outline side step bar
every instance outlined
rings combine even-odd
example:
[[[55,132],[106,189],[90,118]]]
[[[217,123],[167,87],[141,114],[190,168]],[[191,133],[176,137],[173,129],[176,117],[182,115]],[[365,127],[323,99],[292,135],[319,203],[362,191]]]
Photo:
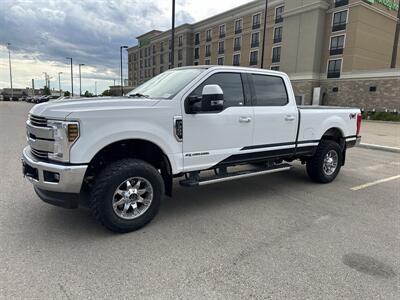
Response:
[[[267,174],[275,173],[284,171],[288,171],[293,167],[289,164],[284,163],[272,167],[266,168],[259,168],[250,170],[242,171],[238,171],[221,175],[217,175],[203,178],[200,177],[196,179],[194,178],[185,179],[180,181],[180,185],[187,187],[201,186],[215,183],[233,180],[237,179],[250,177]]]

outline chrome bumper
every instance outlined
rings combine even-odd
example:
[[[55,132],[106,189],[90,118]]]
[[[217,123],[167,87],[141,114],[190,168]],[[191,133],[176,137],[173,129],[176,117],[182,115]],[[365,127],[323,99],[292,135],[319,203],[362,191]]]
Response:
[[[84,177],[88,165],[62,165],[54,163],[50,163],[41,161],[32,156],[29,145],[24,148],[22,155],[23,172],[25,177],[36,187],[43,190],[56,192],[69,193],[80,193]],[[48,176],[56,176],[54,180],[49,181]]]

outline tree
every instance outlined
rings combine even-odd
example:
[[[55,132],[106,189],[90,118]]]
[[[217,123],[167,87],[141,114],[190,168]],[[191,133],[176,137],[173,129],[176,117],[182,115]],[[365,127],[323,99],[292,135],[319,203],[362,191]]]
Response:
[[[50,91],[49,87],[45,86],[43,88],[43,95],[47,96],[51,95],[51,91]]]
[[[86,90],[84,94],[84,97],[93,97],[93,94]]]
[[[110,90],[106,90],[104,91],[103,91],[102,95],[105,96],[112,96],[112,94]]]
[[[69,97],[71,95],[69,91],[65,91],[64,94],[65,97]]]

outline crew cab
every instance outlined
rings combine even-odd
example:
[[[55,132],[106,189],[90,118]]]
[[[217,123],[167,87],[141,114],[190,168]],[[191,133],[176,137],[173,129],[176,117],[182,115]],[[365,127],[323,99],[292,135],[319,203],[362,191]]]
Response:
[[[311,106],[297,106],[289,77],[284,73],[262,69],[222,66],[195,66],[169,70],[144,83],[123,97],[86,99],[73,98],[36,105],[31,109],[27,122],[27,136],[28,146],[23,150],[22,159],[24,176],[33,184],[36,194],[45,202],[67,208],[78,208],[85,190],[89,192],[89,206],[96,218],[107,228],[116,232],[128,232],[142,227],[154,218],[165,195],[172,196],[173,182],[189,187],[193,187],[246,177],[290,170],[295,159],[305,164],[309,177],[315,182],[328,183],[334,180],[345,163],[346,151],[360,141],[361,114],[359,109],[353,108]]]

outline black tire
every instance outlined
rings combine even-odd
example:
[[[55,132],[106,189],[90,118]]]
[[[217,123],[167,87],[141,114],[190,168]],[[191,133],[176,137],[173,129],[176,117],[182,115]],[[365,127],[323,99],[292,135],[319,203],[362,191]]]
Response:
[[[314,181],[320,183],[329,183],[333,181],[337,176],[341,168],[343,160],[343,154],[339,144],[333,141],[329,140],[322,140],[319,145],[314,156],[307,160],[306,166],[307,172],[310,178]],[[332,174],[327,174],[323,168],[325,156],[331,151],[335,151],[338,159],[336,168]]]
[[[104,226],[113,232],[122,233],[130,232],[138,229],[149,223],[157,215],[161,201],[164,195],[164,184],[160,173],[151,165],[141,160],[135,159],[124,159],[113,163],[103,169],[97,177],[91,189],[90,208],[95,218]],[[147,180],[151,185],[153,189],[153,197],[150,205],[144,213],[136,218],[129,220],[122,218],[115,213],[112,205],[114,193],[120,184],[132,177],[141,177]]]

